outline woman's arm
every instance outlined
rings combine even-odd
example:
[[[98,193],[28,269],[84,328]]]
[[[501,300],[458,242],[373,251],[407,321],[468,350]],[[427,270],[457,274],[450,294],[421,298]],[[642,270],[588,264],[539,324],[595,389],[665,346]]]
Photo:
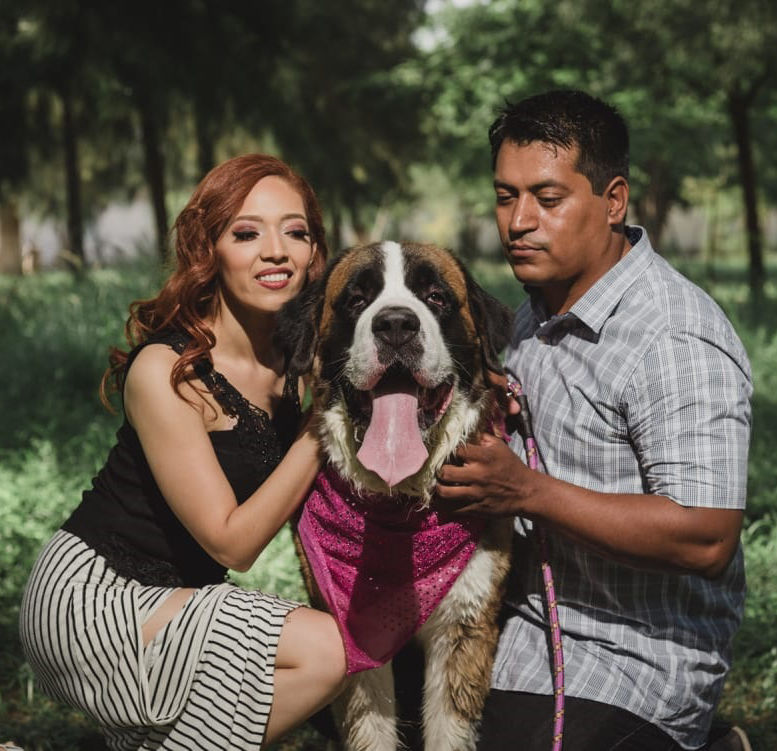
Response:
[[[217,459],[203,421],[207,407],[191,386],[184,386],[192,395],[194,404],[188,403],[175,392],[170,383],[170,372],[178,356],[164,345],[148,345],[137,357],[127,375],[124,397],[127,417],[137,433],[152,472],[163,496],[184,526],[210,556],[226,567],[242,571],[247,570],[304,498],[320,465],[318,441],[310,424],[303,430],[278,466],[261,486],[242,504],[238,505],[235,495]]]

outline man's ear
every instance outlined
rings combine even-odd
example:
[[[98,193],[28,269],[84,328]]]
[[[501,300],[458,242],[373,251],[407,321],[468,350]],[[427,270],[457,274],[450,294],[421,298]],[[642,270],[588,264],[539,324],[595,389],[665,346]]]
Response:
[[[512,325],[513,313],[510,308],[502,303],[479,286],[469,273],[464,268],[470,312],[480,341],[482,358],[485,368],[496,373],[504,372],[498,355],[509,343]]]
[[[288,370],[298,375],[308,373],[312,367],[318,343],[318,323],[320,319],[325,285],[323,278],[311,283],[298,295],[283,306],[277,315],[274,337],[275,345],[283,352]]]
[[[625,178],[621,176],[616,176],[609,184],[605,190],[603,195],[607,201],[608,221],[611,227],[616,227],[621,226],[625,223],[629,197],[629,185]]]

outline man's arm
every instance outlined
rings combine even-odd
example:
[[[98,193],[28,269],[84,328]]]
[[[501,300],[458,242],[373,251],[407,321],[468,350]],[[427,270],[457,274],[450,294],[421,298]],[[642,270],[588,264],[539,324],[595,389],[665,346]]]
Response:
[[[608,557],[636,567],[698,574],[711,578],[722,574],[737,549],[743,516],[742,510],[685,507],[666,497],[658,495],[612,494],[591,491],[531,470],[500,440],[485,434],[478,443],[462,447],[457,456],[462,465],[445,464],[438,475],[439,508],[465,514],[490,515],[521,515],[543,524]]]
[[[716,577],[724,571],[736,551],[743,518],[749,436],[751,387],[746,357],[741,353],[737,360],[707,337],[676,330],[656,339],[636,368],[618,406],[624,416],[630,441],[642,471],[647,492],[643,494],[600,493],[530,470],[503,442],[488,435],[458,452],[459,466],[446,464],[438,474],[440,508],[458,507],[458,513],[521,515],[545,525],[602,554],[629,565]]]

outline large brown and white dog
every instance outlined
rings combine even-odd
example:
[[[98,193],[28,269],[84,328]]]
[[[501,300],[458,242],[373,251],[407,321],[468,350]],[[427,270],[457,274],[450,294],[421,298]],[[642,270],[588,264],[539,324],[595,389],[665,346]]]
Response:
[[[340,510],[308,523],[300,538],[309,545],[302,554],[304,572],[313,602],[339,615],[353,673],[333,710],[347,751],[394,751],[399,745],[392,667],[388,662],[401,641],[414,637],[425,653],[422,719],[426,751],[465,751],[474,749],[480,715],[488,688],[497,635],[497,614],[509,563],[511,521],[503,519],[460,524],[430,508],[438,468],[468,439],[491,426],[495,398],[487,380],[487,370],[501,372],[497,353],[507,342],[511,315],[508,309],[481,289],[453,255],[435,246],[387,242],[348,249],[330,265],[323,276],[281,311],[277,335],[293,372],[310,373],[314,405],[321,416],[320,435],[329,463],[317,482],[298,527],[299,534],[307,512],[332,488],[346,497]],[[385,515],[387,504],[398,509],[401,522],[411,519],[414,531],[434,526],[446,530],[423,549],[406,547]],[[440,562],[439,600],[429,600],[430,572],[424,572],[423,588],[397,590],[398,571],[420,570],[425,555]],[[332,580],[348,580],[342,561],[350,555],[357,569],[354,591],[344,596]],[[334,551],[328,558],[316,552],[325,536]],[[458,545],[456,554],[439,549],[450,539]],[[388,539],[372,533],[380,525],[389,529]],[[343,530],[335,527],[342,516],[351,519]],[[359,586],[378,591],[359,595]],[[422,613],[427,603],[435,603],[430,613]]]

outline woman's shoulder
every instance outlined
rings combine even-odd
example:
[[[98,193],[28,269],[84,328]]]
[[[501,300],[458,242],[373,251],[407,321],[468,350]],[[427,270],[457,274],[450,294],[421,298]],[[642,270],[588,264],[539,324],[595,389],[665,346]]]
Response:
[[[172,368],[180,356],[170,345],[159,342],[150,342],[143,345],[135,354],[128,366],[127,375],[127,384],[131,380],[137,380],[142,377],[165,375],[169,379]]]
[[[167,345],[159,343],[150,343],[137,354],[127,373],[124,388],[124,411],[129,422],[137,431],[139,420],[145,420],[152,416],[155,421],[170,422],[185,425],[187,430],[193,427],[194,423],[190,423],[191,418],[200,421],[202,408],[201,400],[193,387],[185,378],[177,392],[171,381],[172,369],[180,356]]]
[[[135,372],[152,370],[156,367],[168,367],[168,376],[173,364],[184,351],[191,338],[183,333],[172,331],[163,331],[152,335],[132,349],[129,353],[124,367],[126,379],[130,377],[130,373]],[[144,364],[139,368],[135,367],[135,363],[139,361]]]
[[[131,403],[149,396],[159,398],[168,391],[173,391],[170,382],[172,370],[179,356],[170,346],[160,343],[149,343],[136,353],[132,361],[128,366],[124,386],[124,393],[125,407]]]
[[[132,350],[126,364],[124,390],[125,403],[128,396],[148,388],[153,389],[160,393],[173,392],[171,376],[174,367],[190,342],[192,338],[183,332],[167,331],[154,334]],[[184,379],[180,386],[185,388],[189,379],[185,374]]]
[[[151,347],[158,345],[174,353],[178,356],[182,354],[191,340],[191,337],[182,332],[167,330],[153,334],[132,348],[128,355],[125,367],[128,370],[141,353]]]

